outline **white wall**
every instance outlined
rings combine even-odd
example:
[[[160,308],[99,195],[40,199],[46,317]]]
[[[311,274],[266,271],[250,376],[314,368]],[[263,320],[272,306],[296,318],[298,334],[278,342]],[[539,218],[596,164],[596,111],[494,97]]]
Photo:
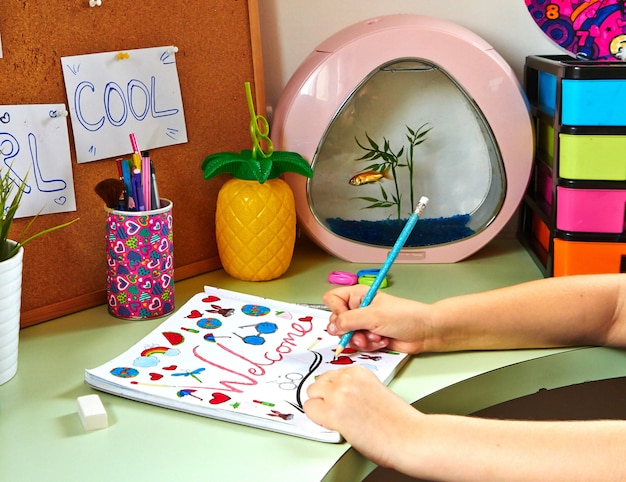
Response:
[[[535,24],[527,11],[524,0],[259,0],[260,15],[263,43],[264,68],[268,106],[275,107],[283,88],[290,77],[307,55],[321,42],[339,30],[360,21],[378,16],[401,13],[409,13],[433,16],[450,20],[470,29],[492,45],[499,54],[511,65],[521,82],[524,60],[527,55],[564,53],[561,49],[552,43]]]

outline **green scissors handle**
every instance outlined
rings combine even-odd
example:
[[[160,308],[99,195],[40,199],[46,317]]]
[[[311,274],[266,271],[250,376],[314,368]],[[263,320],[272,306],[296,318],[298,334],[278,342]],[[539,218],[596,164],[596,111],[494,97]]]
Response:
[[[264,158],[267,158],[271,156],[273,152],[273,144],[269,136],[269,124],[264,116],[256,114],[254,107],[251,90],[250,83],[246,82],[245,84],[247,101],[250,114],[250,130],[253,146],[252,150],[253,156],[256,159],[259,155]],[[267,151],[264,150],[262,144],[265,144]]]

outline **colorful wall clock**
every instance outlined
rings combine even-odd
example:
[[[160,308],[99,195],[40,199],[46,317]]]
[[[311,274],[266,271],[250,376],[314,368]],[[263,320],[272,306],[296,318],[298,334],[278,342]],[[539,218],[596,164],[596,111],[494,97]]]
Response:
[[[524,0],[529,12],[535,22],[551,40],[577,57],[590,60],[603,61],[626,61],[626,0]]]

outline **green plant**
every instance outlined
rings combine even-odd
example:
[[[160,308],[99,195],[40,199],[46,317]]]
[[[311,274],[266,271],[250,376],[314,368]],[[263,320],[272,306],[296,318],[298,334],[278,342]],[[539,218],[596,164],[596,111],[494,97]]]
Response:
[[[51,232],[69,225],[78,220],[78,218],[68,222],[49,228],[27,237],[29,231],[40,213],[33,216],[16,240],[16,245],[12,246],[8,241],[10,233],[16,213],[20,205],[26,186],[26,178],[18,185],[10,175],[11,169],[7,169],[3,172],[0,172],[0,262],[8,259],[14,256],[20,248],[41,235]]]
[[[394,152],[388,139],[383,137],[382,147],[369,136],[366,131],[365,135],[369,145],[364,145],[355,137],[356,144],[367,153],[362,156],[355,161],[379,161],[365,167],[362,171],[373,171],[381,173],[391,170],[396,193],[388,194],[383,185],[379,184],[381,195],[380,199],[369,196],[365,196],[353,198],[362,200],[370,203],[365,209],[396,207],[398,220],[402,214],[402,197],[399,186],[397,173],[398,169],[406,167],[408,171],[410,199],[411,206],[409,213],[413,211],[415,204],[413,179],[415,156],[415,148],[427,140],[427,134],[432,129],[426,122],[414,130],[406,125],[408,145],[405,153],[405,146]],[[405,156],[405,163],[400,162],[403,155]]]

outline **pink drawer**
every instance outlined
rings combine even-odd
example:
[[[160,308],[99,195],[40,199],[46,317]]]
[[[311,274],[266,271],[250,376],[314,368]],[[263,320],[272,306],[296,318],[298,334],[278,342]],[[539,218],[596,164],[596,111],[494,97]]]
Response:
[[[603,233],[623,233],[626,201],[626,189],[582,189],[557,186],[556,228],[563,231],[576,232]]]

